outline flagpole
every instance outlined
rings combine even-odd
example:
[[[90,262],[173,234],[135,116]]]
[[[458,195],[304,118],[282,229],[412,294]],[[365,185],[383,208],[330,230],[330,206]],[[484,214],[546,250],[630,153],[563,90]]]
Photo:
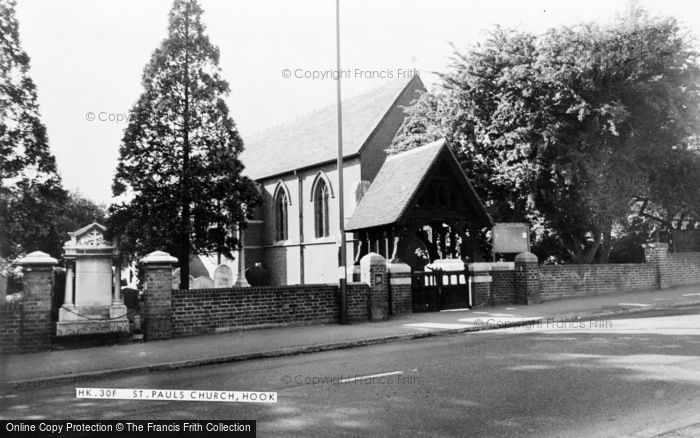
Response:
[[[340,324],[348,324],[347,303],[347,285],[346,252],[346,243],[344,219],[344,199],[343,176],[343,154],[342,131],[341,79],[340,42],[340,0],[336,0],[336,43],[337,65],[337,120],[338,154],[337,158],[338,176],[339,230],[340,235],[338,251],[339,251],[338,258],[339,265],[338,270],[338,276],[340,295]]]

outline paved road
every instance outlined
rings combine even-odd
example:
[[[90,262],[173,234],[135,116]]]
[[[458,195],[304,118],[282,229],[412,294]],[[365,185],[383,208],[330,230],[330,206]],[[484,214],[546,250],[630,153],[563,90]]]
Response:
[[[670,311],[652,312],[621,319],[550,324],[545,321],[530,326],[396,343],[336,351],[85,382],[75,384],[16,391],[1,395],[0,416],[5,419],[96,419],[257,419],[259,436],[574,436],[696,436],[700,425],[700,306]],[[75,399],[75,387],[276,391],[279,401],[275,404],[241,404],[213,402]],[[377,377],[353,380],[357,375]]]

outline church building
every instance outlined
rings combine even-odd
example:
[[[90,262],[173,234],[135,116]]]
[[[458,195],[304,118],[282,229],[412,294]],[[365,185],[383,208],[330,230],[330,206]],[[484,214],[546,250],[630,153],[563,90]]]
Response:
[[[406,116],[405,109],[426,89],[419,77],[415,76],[407,81],[393,82],[379,89],[343,101],[344,205],[347,244],[348,278],[352,279],[353,267],[365,253],[376,252],[389,259],[400,260],[419,270],[436,259],[468,257],[474,261],[478,253],[472,239],[478,229],[491,225],[492,221],[450,149],[441,141],[393,156],[386,152]],[[335,283],[338,279],[339,213],[338,194],[336,106],[332,105],[289,123],[268,130],[246,140],[246,146],[241,158],[246,168],[246,174],[258,183],[265,200],[243,234],[245,269],[261,265],[267,272],[270,285],[294,284]]]

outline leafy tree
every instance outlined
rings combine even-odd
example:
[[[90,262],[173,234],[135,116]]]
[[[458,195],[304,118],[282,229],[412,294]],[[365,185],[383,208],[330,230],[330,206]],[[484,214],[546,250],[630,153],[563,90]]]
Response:
[[[535,230],[540,238],[557,237],[570,260],[580,263],[605,262],[611,248],[613,225],[626,218],[631,201],[646,194],[660,200],[663,190],[677,190],[676,178],[668,172],[664,182],[658,158],[671,159],[698,130],[700,95],[698,56],[673,19],[649,19],[641,9],[633,7],[610,28],[591,24],[552,30],[540,36],[496,28],[485,41],[463,54],[457,50],[447,73],[442,74],[442,87],[434,95],[424,95],[413,108],[391,150],[401,150],[438,137],[447,137],[462,159],[462,163],[498,221],[528,221],[542,228]],[[694,187],[687,186],[680,193],[687,202]],[[700,169],[690,166],[687,173]]]
[[[62,209],[66,199],[65,192],[58,185],[48,184],[43,184],[23,178],[11,187],[6,188],[0,198],[0,245],[2,249],[2,257],[13,260],[33,251],[41,250],[57,258],[61,256],[63,243],[67,237],[58,226]]]
[[[561,236],[575,240],[566,247],[574,249],[576,261],[591,262],[597,250],[601,261],[606,261],[612,244],[611,231],[615,223],[624,220],[630,201],[642,191],[672,190],[688,194],[687,190],[678,191],[678,173],[665,181],[655,176],[664,170],[660,160],[679,156],[677,152],[697,132],[700,98],[698,57],[673,19],[648,19],[642,9],[633,7],[612,27],[583,26],[577,29],[548,33],[545,47],[548,51],[542,59],[561,59],[544,70],[551,74],[548,83],[573,93],[563,99],[563,109],[576,112],[576,118],[562,126],[574,136],[558,136],[565,150],[559,151],[553,163],[559,167],[557,174],[569,173],[581,177],[573,189],[582,197],[577,209],[583,216],[575,222],[585,228]],[[561,197],[550,197],[553,187],[544,194],[540,206],[565,200]],[[571,227],[556,224],[555,229],[571,231]],[[538,183],[542,187],[551,173]],[[572,220],[562,215],[553,218]],[[552,210],[541,208],[545,215]],[[700,167],[695,166],[696,175]]]
[[[61,236],[56,224],[66,197],[60,177],[57,172],[55,160],[49,149],[46,130],[40,118],[35,84],[29,75],[30,58],[21,48],[18,25],[15,15],[15,2],[11,0],[0,0],[0,257],[12,259],[30,251],[42,250],[56,257],[60,256]]]
[[[697,180],[700,173],[700,151],[691,145],[681,147],[655,157],[655,165],[649,172],[650,182],[635,194],[632,204],[633,214],[645,220],[637,224],[649,229],[650,238],[661,234],[668,234],[671,230],[696,229],[700,228],[700,185]]]
[[[77,230],[91,223],[95,222],[103,224],[106,220],[106,206],[99,205],[78,192],[69,192],[67,199],[61,210],[61,214],[56,227],[62,232],[63,241],[67,240],[67,233]]]
[[[175,0],[169,16],[168,36],[154,53],[144,71],[142,82],[144,91],[131,111],[130,119],[121,144],[119,162],[113,184],[113,195],[119,199],[110,208],[109,229],[118,237],[120,248],[135,257],[156,249],[163,249],[178,256],[180,263],[182,288],[189,287],[189,253],[235,250],[238,243],[233,229],[245,224],[246,216],[260,200],[253,182],[240,174],[244,167],[237,157],[244,147],[224,100],[229,91],[228,83],[220,77],[219,51],[205,35],[201,7],[195,0]]]

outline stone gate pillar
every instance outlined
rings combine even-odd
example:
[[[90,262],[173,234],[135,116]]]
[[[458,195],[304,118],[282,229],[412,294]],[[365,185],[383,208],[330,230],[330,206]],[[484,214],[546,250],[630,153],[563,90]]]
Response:
[[[472,306],[475,307],[485,305],[494,305],[492,294],[492,285],[491,264],[487,262],[468,263],[469,275],[469,285],[471,289],[472,299]]]
[[[42,251],[36,251],[29,254],[19,261],[19,265],[22,266],[23,276],[23,286],[22,307],[23,313],[18,346],[21,351],[25,352],[42,350],[50,347],[54,330],[51,315],[51,310],[53,283],[53,270],[58,261]]]
[[[518,304],[536,304],[540,302],[540,281],[538,260],[536,256],[530,252],[526,252],[519,253],[515,258],[515,296]]]
[[[370,321],[378,321],[387,320],[389,315],[388,292],[386,259],[377,253],[369,253],[360,260],[361,274],[361,281],[370,285],[369,301],[369,309]]]
[[[156,251],[149,254],[141,260],[144,271],[144,320],[143,324],[144,340],[168,339],[172,337],[172,269],[177,259],[162,251]]]
[[[411,267],[404,263],[391,261],[387,263],[387,267],[389,283],[389,288],[390,314],[395,315],[407,313],[412,313],[413,309],[412,300],[412,288]]]
[[[657,287],[660,289],[665,289],[670,287],[669,282],[668,270],[669,258],[669,247],[668,243],[659,242],[649,243],[642,245],[645,252],[645,261],[656,266],[656,277]]]

